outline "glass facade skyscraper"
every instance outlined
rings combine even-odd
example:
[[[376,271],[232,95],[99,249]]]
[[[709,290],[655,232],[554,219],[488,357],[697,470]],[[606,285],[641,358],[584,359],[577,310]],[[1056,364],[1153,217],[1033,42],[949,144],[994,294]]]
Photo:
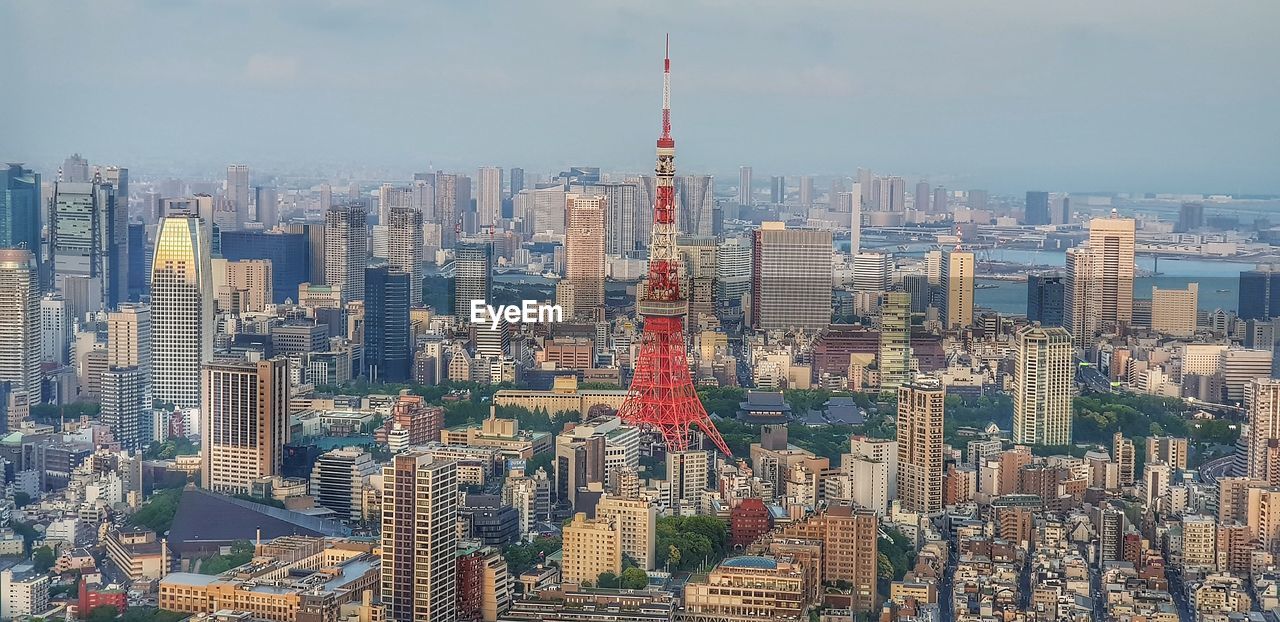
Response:
[[[8,164],[0,167],[0,248],[24,248],[32,251],[38,265],[40,260],[41,230],[40,201],[40,175],[18,164]]]
[[[407,380],[409,375],[411,350],[409,323],[410,301],[410,277],[408,273],[384,266],[365,268],[364,281],[367,290],[364,295],[365,317],[364,345],[365,349],[366,375],[371,382],[397,382]]]
[[[1027,312],[1028,320],[1032,322],[1038,322],[1043,326],[1063,326],[1064,314],[1064,288],[1063,277],[1059,275],[1039,275],[1033,274],[1028,276],[1027,287]]]
[[[264,259],[272,262],[272,278],[273,302],[281,305],[286,299],[298,302],[299,283],[311,282],[309,250],[305,233],[293,233],[250,231],[227,231],[222,233],[222,256],[229,261]]]

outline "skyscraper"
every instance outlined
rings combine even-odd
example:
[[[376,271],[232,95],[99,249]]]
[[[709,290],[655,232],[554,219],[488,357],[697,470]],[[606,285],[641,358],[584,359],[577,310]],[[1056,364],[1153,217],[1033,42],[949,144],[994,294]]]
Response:
[[[503,171],[500,167],[480,167],[477,178],[478,182],[476,202],[476,217],[479,230],[485,230],[496,225],[501,215]]]
[[[931,514],[942,510],[943,440],[945,390],[940,381],[933,377],[919,376],[912,382],[898,388],[897,442],[898,458],[898,474],[897,479],[898,495],[903,511]]]
[[[85,183],[91,181],[89,161],[77,153],[65,158],[61,172],[61,177],[64,181],[76,183]]]
[[[41,403],[41,386],[42,381],[41,364],[43,358],[38,273],[39,268],[32,250],[16,248],[0,249],[0,382],[9,382],[14,391],[23,391],[31,403]]]
[[[451,460],[436,459],[425,453],[403,453],[395,456],[383,470],[382,525],[381,599],[388,620],[398,622],[452,622],[456,620],[457,592],[456,572],[458,496],[457,463]]]
[[[117,311],[108,313],[108,334],[107,338],[108,366],[113,367],[135,367],[148,376],[148,385],[150,381],[152,335],[150,307],[143,303],[121,304]]]
[[[595,316],[596,310],[604,308],[605,253],[604,228],[605,202],[604,196],[583,196],[569,193],[566,198],[567,224],[565,244],[565,275],[563,281],[573,287],[573,314]]]
[[[1121,218],[1113,211],[1111,218],[1095,218],[1090,221],[1088,246],[1097,257],[1095,277],[1098,281],[1097,298],[1091,306],[1097,310],[1099,320],[1098,329],[1108,333],[1117,334],[1132,320],[1135,242],[1135,221],[1131,218]]]
[[[938,187],[934,189],[933,196],[932,213],[937,214],[945,214],[949,213],[948,204],[948,191],[943,187]]]
[[[587,187],[589,192],[603,194],[605,201],[605,220],[604,224],[605,252],[610,257],[635,257],[640,249],[636,246],[636,222],[638,214],[648,209],[640,203],[640,190],[636,183],[603,183]]]
[[[253,191],[254,199],[255,219],[262,225],[265,230],[270,230],[279,224],[279,196],[276,188],[269,186],[254,186]]]
[[[748,206],[752,204],[752,194],[751,190],[752,182],[752,167],[748,166],[740,166],[740,180],[737,193],[737,200],[740,205]]]
[[[709,175],[684,175],[676,178],[675,183],[678,232],[688,235],[712,236],[712,214],[714,207],[713,177]]]
[[[389,265],[408,275],[410,302],[413,307],[422,306],[423,274],[423,215],[419,210],[407,208],[394,208],[389,211],[388,232],[388,252],[387,261]]]
[[[1151,328],[1156,332],[1170,336],[1186,338],[1195,335],[1197,321],[1198,283],[1189,282],[1184,289],[1170,289],[1153,287],[1151,302]]]
[[[458,239],[458,233],[462,227],[462,214],[470,208],[470,179],[462,175],[445,173],[436,173],[434,177],[434,195],[436,216],[441,226],[441,247],[446,248],[452,247]]]
[[[1179,219],[1175,231],[1180,232],[1188,232],[1204,227],[1204,207],[1202,203],[1192,202],[1186,202],[1181,205],[1179,215]]]
[[[18,164],[7,164],[0,167],[0,248],[14,248],[31,250],[35,261],[40,264],[41,234],[41,223],[40,196],[41,190],[40,175]]]
[[[1014,413],[1013,441],[1018,444],[1039,445],[1069,445],[1071,441],[1071,415],[1073,372],[1072,361],[1073,351],[1070,334],[1061,327],[1028,326],[1017,334],[1017,355],[1013,391]]]
[[[1260,264],[1253,270],[1239,272],[1238,293],[1238,318],[1246,320],[1266,320],[1280,315],[1280,267],[1268,264]]]
[[[361,299],[365,291],[363,279],[368,253],[367,212],[363,203],[351,202],[333,207],[327,210],[325,220],[325,279],[328,284],[342,286],[343,302]]]
[[[752,280],[752,247],[744,238],[727,238],[716,245],[716,301],[718,306],[741,306],[743,295],[751,292]]]
[[[238,230],[244,228],[244,224],[249,221],[250,207],[251,203],[250,170],[247,165],[239,164],[232,164],[227,167],[226,186],[226,197],[231,203],[234,209],[234,227],[229,227]]]
[[[861,252],[861,233],[862,213],[865,205],[863,199],[864,192],[861,182],[854,182],[851,192],[850,215],[849,225],[850,229],[850,254],[855,255]]]
[[[1064,327],[1068,329],[1077,347],[1087,347],[1098,334],[1098,316],[1092,302],[1096,297],[1096,290],[1100,284],[1095,281],[1096,263],[1095,256],[1088,247],[1076,247],[1067,249],[1065,260],[1065,278],[1063,302],[1064,316]]]
[[[152,373],[152,390],[155,398],[184,408],[200,406],[200,365],[212,359],[214,328],[212,271],[207,226],[196,216],[162,218],[157,232],[151,279]]]
[[[1024,219],[1024,223],[1028,225],[1046,225],[1051,223],[1049,203],[1049,193],[1041,191],[1026,191]]]
[[[66,301],[59,295],[51,293],[42,297],[40,301],[40,324],[42,361],[53,362],[63,365],[69,363],[68,348],[71,341],[71,322],[67,312]]]
[[[1027,278],[1027,314],[1029,322],[1038,322],[1044,326],[1063,326],[1064,318],[1064,285],[1062,276],[1055,274],[1030,274]]]
[[[785,201],[786,191],[786,181],[784,176],[772,176],[770,181],[771,183],[771,202],[775,204],[781,204]]]
[[[152,406],[149,375],[137,367],[112,367],[101,373],[101,420],[111,430],[112,436],[122,449],[133,451],[140,450],[151,438],[150,414]]]
[[[519,167],[512,167],[510,170],[510,178],[509,182],[510,186],[510,194],[513,196],[518,194],[525,188],[524,169]]]
[[[1255,378],[1250,380],[1246,386],[1247,392],[1249,432],[1245,476],[1259,480],[1264,480],[1271,486],[1280,486],[1280,380],[1265,378]]]
[[[248,494],[253,480],[280,474],[283,462],[283,450],[289,439],[289,402],[290,398],[289,365],[287,358],[279,357],[269,360],[207,363],[202,369],[201,437],[202,487],[227,494]]]
[[[87,312],[109,309],[128,298],[128,232],[127,209],[123,198],[117,199],[116,189],[99,175],[89,182],[58,182],[54,184],[54,196],[49,215],[49,246],[54,274],[53,284],[67,299],[73,315],[77,317]],[[77,293],[87,287],[87,298]]]
[[[955,249],[943,253],[941,265],[941,282],[943,289],[943,307],[944,327],[949,330],[961,330],[970,326],[973,321],[975,258],[972,252]]]
[[[410,363],[412,347],[409,328],[410,296],[411,282],[408,274],[392,267],[383,266],[365,268],[364,325],[364,339],[366,375],[372,382],[402,382],[409,378]]]
[[[880,329],[878,363],[881,379],[881,390],[895,390],[910,379],[911,369],[910,330],[911,308],[911,293],[900,291],[884,292],[880,312]]]
[[[478,300],[491,304],[492,270],[492,248],[489,243],[477,240],[458,241],[455,251],[454,270],[454,313],[459,322],[469,322],[471,301]]]
[[[799,204],[803,206],[808,206],[813,204],[814,198],[814,181],[812,176],[804,175],[799,178],[798,197]]]
[[[830,324],[832,291],[831,274],[832,233],[828,230],[806,229],[787,229],[781,222],[765,222],[753,234],[753,248],[751,326],[758,330],[797,328],[816,331]]]
[[[929,183],[924,180],[919,180],[915,186],[914,201],[914,209],[920,213],[928,213],[931,211],[930,204],[931,196]]]
[[[860,252],[852,256],[853,286],[854,291],[878,292],[888,290],[892,283],[893,264],[889,255],[879,252]]]

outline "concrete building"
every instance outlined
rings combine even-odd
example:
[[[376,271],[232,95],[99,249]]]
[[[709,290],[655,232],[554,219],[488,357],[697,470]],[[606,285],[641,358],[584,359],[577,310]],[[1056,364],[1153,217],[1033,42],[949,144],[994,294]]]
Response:
[[[830,231],[807,229],[788,229],[781,222],[765,222],[753,234],[751,325],[756,330],[798,328],[815,331],[830,324],[832,292],[832,235]]]
[[[1254,378],[1247,385],[1250,396],[1248,410],[1249,432],[1245,476],[1253,479],[1266,481],[1273,486],[1280,486],[1280,380],[1265,378]]]
[[[1163,462],[1178,470],[1187,470],[1189,439],[1169,436],[1148,436],[1146,440],[1146,463]]]
[[[605,255],[605,217],[606,205],[604,196],[587,196],[570,193],[566,197],[565,274],[560,283],[565,283],[573,287],[573,309],[563,309],[568,317],[580,316],[594,318],[604,307]]]
[[[345,204],[329,207],[325,213],[325,224],[324,243],[325,247],[324,268],[324,279],[327,284],[340,286],[344,302],[363,299],[365,291],[364,278],[368,255],[367,209],[362,202],[350,202]]]
[[[38,266],[34,252],[22,249],[0,249],[0,382],[9,382],[12,389],[24,392],[33,403],[40,403],[42,378],[41,364],[43,360]]]
[[[883,293],[880,318],[879,350],[877,360],[880,373],[880,387],[882,391],[893,391],[910,379],[912,373],[910,340],[911,320],[911,296],[909,292],[896,291]]]
[[[49,590],[50,578],[46,573],[36,571],[30,563],[17,565],[0,572],[0,618],[11,620],[41,614],[49,609]]]
[[[181,408],[198,407],[201,401],[201,365],[212,360],[214,331],[214,296],[209,225],[194,215],[162,218],[156,237],[151,280],[151,354],[152,390],[154,398]]]
[[[955,249],[943,253],[940,278],[943,292],[942,297],[942,314],[944,327],[949,330],[963,329],[972,325],[973,317],[975,265],[975,258],[972,252]]]
[[[623,555],[629,556],[640,569],[653,570],[656,566],[656,527],[657,509],[646,500],[621,498],[616,496],[605,496],[596,504],[596,517],[611,520],[617,527],[621,541],[621,551]]]
[[[284,446],[289,442],[289,409],[290,389],[288,360],[279,357],[271,360],[208,363],[204,366],[202,376],[203,398],[201,406],[201,470],[202,486],[213,491],[231,494],[249,494],[253,480],[280,475],[283,460]]]
[[[449,460],[436,460],[423,453],[403,453],[393,457],[391,464],[383,469],[382,522],[381,599],[388,619],[400,622],[451,622],[456,619],[457,591],[458,493],[457,462]]]
[[[1017,357],[1012,391],[1014,406],[1013,442],[1018,444],[1063,446],[1071,444],[1071,422],[1074,369],[1071,336],[1064,328],[1029,326],[1019,332],[1016,339]]]
[[[564,526],[562,537],[562,555],[561,580],[566,583],[597,582],[600,575],[607,572],[617,575],[621,575],[623,556],[621,542],[622,538],[616,522],[610,518],[588,519],[584,513],[579,512],[575,514],[571,522]]]
[[[424,248],[423,225],[423,214],[419,210],[407,208],[394,208],[389,211],[388,230],[388,244],[387,261],[389,266],[409,276],[410,305],[416,307],[422,306]]]
[[[138,367],[120,367],[112,366],[101,374],[101,421],[111,429],[112,436],[122,449],[133,451],[141,450],[152,438],[151,416],[152,406],[149,374]]]
[[[317,504],[331,510],[342,520],[361,520],[363,513],[363,498],[366,478],[378,472],[377,465],[368,453],[355,447],[334,449],[321,455],[313,466],[309,483],[309,494],[316,499]]]
[[[790,561],[758,556],[740,556],[726,559],[707,575],[706,580],[687,583],[684,590],[684,615],[693,620],[718,620],[724,622],[746,622],[762,620],[803,620],[809,604],[806,596],[813,588],[800,564]]]
[[[454,265],[455,269],[454,288],[454,314],[460,323],[470,322],[471,301],[478,300],[491,304],[493,251],[491,244],[480,240],[458,241],[455,251]]]
[[[945,390],[937,379],[929,377],[918,377],[912,383],[899,387],[898,394],[897,443],[898,457],[898,498],[905,511],[931,514],[942,510],[943,432]]]
[[[1152,289],[1151,310],[1152,323],[1150,328],[1159,333],[1175,337],[1192,337],[1195,333],[1196,328],[1198,283],[1188,283],[1185,289],[1178,290],[1155,287]]]

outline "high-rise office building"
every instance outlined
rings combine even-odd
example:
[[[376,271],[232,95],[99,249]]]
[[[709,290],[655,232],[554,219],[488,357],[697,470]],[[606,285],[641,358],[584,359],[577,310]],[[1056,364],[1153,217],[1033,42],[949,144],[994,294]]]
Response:
[[[1063,277],[1056,274],[1029,274],[1027,278],[1027,317],[1030,322],[1038,322],[1044,326],[1063,326],[1064,318],[1064,297],[1065,293]]]
[[[930,213],[930,202],[931,198],[930,186],[927,181],[921,180],[916,183],[914,197],[914,209],[920,213]]]
[[[42,364],[43,360],[39,276],[39,267],[31,250],[16,248],[0,249],[0,382],[9,382],[12,390],[25,392],[31,403],[41,403]]]
[[[270,260],[256,259],[229,261],[223,258],[214,258],[211,264],[213,268],[215,300],[220,311],[237,315],[262,312],[268,304],[273,303],[273,264]]]
[[[967,207],[972,210],[983,210],[987,209],[988,199],[988,191],[983,189],[971,189],[966,191]]]
[[[910,329],[911,311],[911,294],[904,291],[891,291],[883,293],[880,311],[880,327],[878,365],[881,379],[881,390],[895,390],[910,379],[911,371]]]
[[[1073,351],[1070,334],[1061,327],[1028,326],[1017,334],[1017,354],[1013,391],[1014,413],[1013,441],[1018,444],[1063,446],[1071,443],[1071,428],[1073,373],[1072,357]]]
[[[510,194],[513,196],[519,194],[525,187],[524,169],[520,167],[512,167],[510,170],[509,180],[510,188]]]
[[[227,231],[220,234],[221,256],[229,262],[252,260],[264,260],[270,263],[270,303],[281,304],[287,300],[298,301],[299,297],[298,288],[301,283],[309,282],[317,286],[324,283],[323,224],[287,224],[284,231]],[[318,255],[320,266],[314,276],[319,281],[312,281],[311,264],[314,258],[307,239],[308,231],[318,234],[320,244]]]
[[[814,198],[814,181],[812,176],[804,175],[799,178],[798,183],[798,203],[803,206],[808,206],[813,204]]]
[[[740,205],[749,206],[752,204],[752,167],[748,166],[740,166],[740,180],[737,193],[737,200]]]
[[[1051,223],[1049,199],[1049,193],[1041,191],[1026,191],[1024,218],[1023,222],[1028,225],[1046,225]]]
[[[785,201],[786,193],[786,180],[785,176],[772,176],[770,182],[770,195],[771,203],[776,204],[781,204]]]
[[[1189,232],[1204,227],[1204,207],[1202,203],[1192,202],[1187,202],[1181,204],[1179,215],[1179,219],[1175,231],[1180,232]]]
[[[850,236],[850,247],[849,251],[851,255],[856,255],[861,252],[861,235],[862,215],[865,204],[863,198],[864,193],[862,184],[859,182],[855,182],[852,187],[850,201],[850,216],[849,220]]]
[[[388,246],[387,261],[388,265],[408,275],[410,299],[411,305],[415,307],[422,306],[423,281],[423,213],[415,209],[406,207],[389,210],[388,231]]]
[[[709,175],[683,175],[675,178],[676,208],[676,216],[677,232],[688,235],[708,236],[712,235],[712,228],[714,204],[713,177]]]
[[[954,249],[944,253],[942,257],[940,278],[943,291],[942,299],[943,305],[942,313],[944,320],[944,327],[949,330],[961,330],[972,325],[973,319],[975,259],[973,252]]]
[[[1238,291],[1238,318],[1246,320],[1265,320],[1280,316],[1280,266],[1269,264],[1259,264],[1252,270],[1239,272]]]
[[[1253,378],[1246,386],[1249,394],[1248,409],[1249,434],[1247,447],[1245,476],[1258,480],[1265,480],[1269,486],[1280,486],[1280,380],[1265,378]]]
[[[641,249],[636,246],[636,223],[638,216],[648,208],[640,204],[640,190],[638,184],[627,182],[625,183],[602,183],[584,187],[584,194],[599,194],[604,196],[605,213],[604,226],[605,254],[612,257],[635,257]]]
[[[18,164],[5,164],[0,167],[0,248],[14,248],[31,250],[38,265],[41,260],[41,186],[39,174]]]
[[[594,317],[604,304],[605,260],[604,220],[605,212],[605,198],[601,196],[586,196],[570,194],[566,197],[567,224],[565,243],[565,275],[561,283],[566,283],[573,287],[573,311],[565,310],[568,314]]]
[[[716,300],[718,306],[737,306],[741,304],[743,296],[751,291],[752,281],[752,247],[744,238],[727,238],[716,245]]]
[[[152,406],[149,374],[138,367],[112,367],[101,373],[101,395],[100,400],[102,421],[111,431],[113,439],[125,450],[134,451],[140,450],[151,438],[150,415]]]
[[[284,446],[288,443],[290,426],[288,409],[290,396],[289,363],[283,356],[268,360],[219,362],[205,364],[202,369],[201,438],[202,486],[210,490],[231,494],[248,494],[254,480],[279,475],[282,467]]]
[[[1190,337],[1195,334],[1197,313],[1198,283],[1192,282],[1186,285],[1185,289],[1167,289],[1153,286],[1151,302],[1151,328],[1158,333],[1176,337]]]
[[[364,352],[367,378],[375,382],[402,382],[409,379],[412,347],[409,325],[411,283],[407,273],[385,266],[365,268],[365,283],[367,290],[364,297]]]
[[[885,253],[867,251],[852,255],[853,280],[852,284],[855,291],[877,292],[888,290],[892,284],[892,263],[891,256]]]
[[[90,165],[87,159],[76,153],[65,159],[61,171],[61,177],[64,181],[71,182],[85,183],[91,181]]]
[[[1088,246],[1096,256],[1096,278],[1098,282],[1096,301],[1090,306],[1096,309],[1099,329],[1110,334],[1118,333],[1132,320],[1135,241],[1135,221],[1131,218],[1121,218],[1113,212],[1110,218],[1095,218],[1090,221]]]
[[[64,365],[69,362],[68,350],[71,342],[71,323],[65,300],[59,295],[50,293],[42,297],[40,301],[40,316],[41,350],[43,360]]]
[[[397,454],[383,470],[382,521],[381,601],[390,622],[453,622],[456,618],[457,596],[456,563],[458,532],[457,520],[459,504],[457,461],[434,458],[430,453],[410,453]]]
[[[879,177],[874,180],[873,199],[877,211],[886,212],[905,212],[905,180],[900,177],[893,176],[891,177]]]
[[[933,196],[932,213],[937,214],[945,214],[949,213],[948,204],[948,191],[943,187],[938,187],[934,189]]]
[[[325,248],[325,280],[328,284],[341,286],[344,302],[360,299],[364,294],[364,270],[367,264],[368,248],[367,213],[364,203],[350,202],[343,205],[333,206],[326,211],[324,240]]]
[[[212,271],[207,226],[197,216],[164,217],[157,232],[151,279],[151,354],[153,395],[157,399],[183,408],[200,406],[200,392],[201,364],[212,360],[214,329],[214,300]]]
[[[97,175],[92,181],[83,183],[61,182],[54,183],[54,194],[49,213],[49,251],[52,261],[54,287],[66,297],[74,317],[81,317],[84,313],[109,309],[128,298],[128,224],[125,198],[117,196],[115,187]],[[89,293],[84,300],[75,292],[86,287]]]
[[[898,388],[897,442],[898,458],[898,497],[904,511],[930,514],[942,510],[943,436],[945,391],[940,381],[931,377],[918,377],[912,382]]]
[[[251,200],[250,171],[248,165],[238,164],[232,164],[227,167],[226,184],[226,197],[230,202],[234,210],[234,227],[227,228],[236,230],[243,229],[245,223],[249,221]]]
[[[253,190],[254,200],[255,219],[266,230],[271,230],[279,224],[279,195],[276,187],[266,186],[255,186]]]
[[[753,232],[751,326],[758,330],[797,328],[816,331],[830,324],[832,292],[832,233],[828,230],[804,229],[788,229],[781,222],[766,222]]]
[[[370,454],[356,447],[345,447],[331,450],[319,456],[311,471],[309,482],[309,494],[315,498],[317,505],[333,511],[340,520],[360,520],[363,514],[365,483],[368,477],[377,473],[378,467]]]
[[[470,209],[470,178],[458,174],[436,173],[434,177],[434,189],[435,211],[438,221],[441,225],[441,247],[446,248],[452,247],[458,239],[458,233],[462,228],[463,213]]]
[[[476,217],[478,229],[483,231],[496,226],[501,215],[503,176],[503,170],[499,167],[481,167],[478,172],[477,180]]]
[[[472,300],[480,300],[492,305],[492,247],[489,243],[478,240],[458,241],[455,251],[454,269],[454,313],[459,322],[469,322]]]

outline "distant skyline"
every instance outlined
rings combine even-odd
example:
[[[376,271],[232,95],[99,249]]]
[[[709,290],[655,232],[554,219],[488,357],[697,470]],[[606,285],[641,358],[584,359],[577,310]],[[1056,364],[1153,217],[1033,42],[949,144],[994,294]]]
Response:
[[[648,171],[658,130],[663,35],[672,35],[673,126],[679,171],[735,176],[739,165],[752,165],[760,182],[772,174],[851,174],[858,167],[910,177],[924,175],[956,189],[982,187],[1011,194],[1027,189],[1172,192],[1280,193],[1280,81],[1280,38],[1274,37],[1280,3],[1207,3],[1188,0],[1047,4],[989,0],[975,3],[698,0],[440,3],[381,0],[171,2],[148,0],[42,2],[19,0],[0,4],[0,84],[4,84],[0,159],[47,167],[72,153],[157,174],[171,169],[216,171],[230,162],[245,162],[258,171],[471,169],[486,164],[546,172],[571,164],[597,165],[607,170]]]

